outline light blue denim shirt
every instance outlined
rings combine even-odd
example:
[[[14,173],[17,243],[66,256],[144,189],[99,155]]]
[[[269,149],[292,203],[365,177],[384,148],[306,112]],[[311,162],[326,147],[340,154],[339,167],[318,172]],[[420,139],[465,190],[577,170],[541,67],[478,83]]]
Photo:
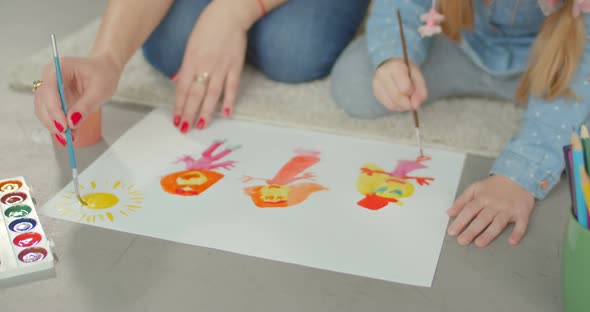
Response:
[[[507,144],[496,160],[490,173],[503,175],[515,181],[529,191],[538,199],[543,199],[559,180],[564,167],[562,147],[569,144],[572,127],[578,129],[581,124],[587,120],[590,112],[590,103],[586,100],[590,92],[590,87],[587,83],[587,78],[590,73],[590,43],[587,39],[583,57],[576,74],[570,85],[573,92],[581,98],[579,102],[572,99],[559,98],[549,103],[532,95],[529,99],[527,109],[524,113],[520,130]],[[489,6],[485,6],[482,0],[475,0],[475,30],[462,34],[461,47],[474,62],[485,71],[496,76],[509,76],[522,74],[528,62],[529,53],[538,33],[538,29],[545,17],[535,0],[496,0]],[[367,23],[367,34],[368,48],[374,68],[391,57],[403,57],[399,34],[396,11],[399,7],[402,15],[409,58],[419,65],[424,63],[432,37],[421,38],[417,30],[420,25],[419,15],[428,11],[432,0],[374,0],[372,12]],[[590,16],[585,16],[586,33],[590,35]]]

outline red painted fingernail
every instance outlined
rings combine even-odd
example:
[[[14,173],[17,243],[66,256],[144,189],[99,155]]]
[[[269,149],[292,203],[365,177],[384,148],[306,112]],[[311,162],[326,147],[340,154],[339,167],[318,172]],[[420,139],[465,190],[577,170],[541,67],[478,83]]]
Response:
[[[198,122],[196,127],[199,129],[203,129],[205,126],[205,119],[203,118],[199,118]]]
[[[231,113],[231,109],[229,107],[225,107],[227,108],[224,108],[223,113],[225,117],[229,117]]]
[[[55,136],[57,140],[58,140],[61,145],[65,147],[66,146],[66,142],[65,140],[60,134],[56,133]]]
[[[177,74],[179,73],[176,73],[172,75],[170,79],[173,81],[175,81],[177,77]]]
[[[63,132],[64,131],[64,127],[56,120],[54,120],[54,124],[56,128],[59,132]]]
[[[173,120],[174,126],[178,127],[178,126],[180,123],[180,116],[176,115],[178,116],[175,116]]]
[[[189,123],[185,122],[182,124],[181,131],[182,133],[186,133],[188,129],[188,124]]]
[[[82,114],[78,112],[76,112],[72,114],[71,119],[74,125],[74,126],[78,124],[82,117]]]

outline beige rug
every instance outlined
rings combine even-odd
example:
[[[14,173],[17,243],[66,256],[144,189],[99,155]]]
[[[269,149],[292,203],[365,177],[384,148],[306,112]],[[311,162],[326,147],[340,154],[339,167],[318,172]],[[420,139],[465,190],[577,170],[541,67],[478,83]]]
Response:
[[[349,135],[405,144],[416,144],[411,114],[402,114],[374,120],[357,120],[349,117],[337,107],[331,98],[328,79],[305,84],[293,85],[272,82],[251,67],[246,67],[242,77],[239,99],[234,112],[234,118],[284,126],[299,127],[345,135]],[[507,103],[478,98],[465,98],[442,100],[424,108],[420,115],[424,143],[428,146],[460,151],[485,156],[497,156],[507,141],[517,130],[520,122],[522,111],[511,103]],[[156,107],[163,106],[172,108],[174,100],[174,86],[168,79],[154,70],[145,62],[139,50],[126,67],[113,101],[131,103]],[[43,64],[52,60],[49,47],[25,59],[10,70],[10,86],[17,91],[31,92],[32,82],[40,77]],[[60,46],[60,55],[84,55],[92,45],[100,20],[96,20],[68,37],[58,38]]]

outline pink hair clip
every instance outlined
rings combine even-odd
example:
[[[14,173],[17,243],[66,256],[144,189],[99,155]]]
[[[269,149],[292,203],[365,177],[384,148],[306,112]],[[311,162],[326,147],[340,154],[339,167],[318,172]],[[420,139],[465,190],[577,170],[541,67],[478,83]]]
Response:
[[[590,1],[588,0],[574,0],[574,2],[572,10],[572,14],[575,18],[576,17],[580,15],[580,13],[590,13]]]
[[[550,15],[558,10],[565,4],[565,0],[537,0],[538,4],[543,12],[546,16]],[[572,16],[577,17],[582,13],[590,13],[590,0],[573,0]]]
[[[419,27],[418,31],[422,37],[428,37],[442,32],[442,29],[440,25],[441,22],[444,21],[444,16],[439,13],[436,9],[436,0],[433,0],[431,9],[426,13],[420,15],[420,20],[426,24]]]

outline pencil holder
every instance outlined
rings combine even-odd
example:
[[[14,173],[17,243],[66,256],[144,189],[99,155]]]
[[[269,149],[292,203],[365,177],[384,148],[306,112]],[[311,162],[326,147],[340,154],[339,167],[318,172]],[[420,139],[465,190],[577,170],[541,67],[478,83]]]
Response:
[[[102,140],[102,106],[95,111],[87,117],[83,119],[79,127],[77,128],[76,135],[73,145],[76,147],[86,147],[94,145]],[[59,144],[55,137],[53,137],[54,144]]]
[[[561,285],[564,308],[566,312],[584,312],[589,311],[590,279],[590,230],[583,228],[570,212],[562,249]]]

